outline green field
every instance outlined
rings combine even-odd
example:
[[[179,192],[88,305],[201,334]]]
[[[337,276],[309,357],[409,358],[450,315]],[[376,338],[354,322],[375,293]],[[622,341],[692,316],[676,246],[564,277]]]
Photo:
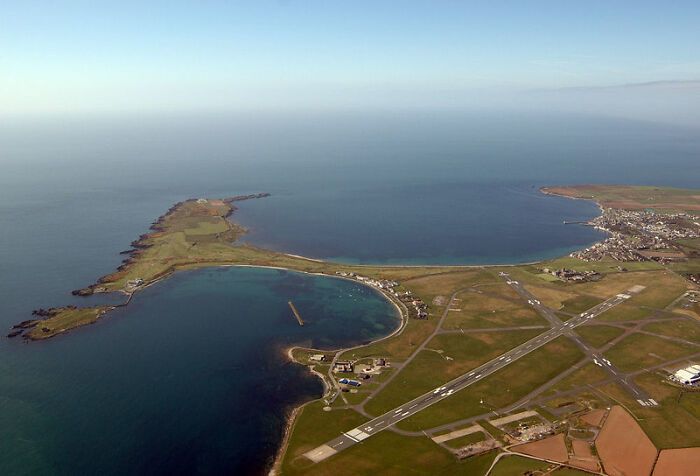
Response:
[[[557,391],[566,391],[572,388],[580,386],[592,384],[609,378],[609,375],[598,366],[591,362],[586,364],[560,381],[544,395],[555,395]]]
[[[685,320],[674,320],[676,321],[657,322],[648,324],[643,327],[643,330],[666,336],[673,337],[693,342],[700,343],[700,323],[696,323]]]
[[[509,331],[478,334],[446,334],[438,335],[429,342],[427,347],[434,350],[423,350],[410,364],[403,368],[400,374],[376,396],[366,404],[365,410],[373,415],[378,415],[390,410],[458,376],[463,374],[539,334],[541,330],[531,330],[527,331]],[[455,360],[445,360],[446,355]],[[443,350],[439,354],[435,350]]]
[[[452,475],[467,474],[481,475],[485,473],[495,457],[495,452],[461,461],[454,457],[451,452],[434,443],[429,438],[402,436],[392,432],[384,431],[368,440],[352,446],[328,459],[314,465],[305,458],[288,459],[282,468],[282,473],[286,475],[302,474],[307,475],[372,474],[392,475],[421,474]]]
[[[473,292],[468,291],[458,294],[459,301],[454,304],[443,324],[443,329],[480,329],[502,327],[541,325],[547,325],[547,321],[533,310],[526,302],[520,299],[516,302]]]
[[[676,359],[685,356],[700,352],[700,348],[686,344],[672,342],[661,338],[643,334],[633,334],[628,336],[607,351],[604,355],[624,372],[630,372],[661,364],[666,361]]]
[[[412,431],[425,430],[454,421],[484,414],[511,404],[564,371],[583,358],[583,354],[564,337],[560,337],[516,361],[510,365],[446,399],[399,423],[399,428]]]
[[[588,343],[595,348],[600,348],[624,333],[624,329],[618,327],[598,325],[594,325],[584,326],[586,325],[576,328],[576,332]]]
[[[98,307],[96,308],[64,308],[60,310],[56,316],[38,321],[38,325],[24,334],[29,338],[37,340],[49,338],[77,327],[94,323],[106,312],[112,307]]]

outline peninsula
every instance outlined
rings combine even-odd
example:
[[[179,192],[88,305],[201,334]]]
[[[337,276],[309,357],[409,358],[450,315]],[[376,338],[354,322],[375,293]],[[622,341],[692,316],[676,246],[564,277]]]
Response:
[[[404,323],[395,333],[368,345],[334,351],[294,348],[288,354],[324,379],[327,390],[323,398],[306,403],[293,412],[283,446],[271,471],[283,474],[411,473],[470,474],[521,474],[527,470],[568,474],[689,474],[700,459],[700,391],[700,367],[693,371],[700,358],[700,191],[650,187],[588,185],[542,188],[543,193],[598,201],[602,215],[588,223],[611,234],[605,241],[557,259],[514,266],[362,266],[331,263],[266,250],[238,241],[246,229],[227,220],[239,199],[262,198],[265,194],[225,199],[192,199],[176,204],[134,243],[123,266],[75,295],[120,291],[127,296],[178,271],[202,267],[239,265],[287,268],[305,272],[337,275],[375,287],[403,311]],[[45,339],[103,318],[112,307],[61,308],[35,311],[35,317],[18,325],[12,333],[28,339]]]

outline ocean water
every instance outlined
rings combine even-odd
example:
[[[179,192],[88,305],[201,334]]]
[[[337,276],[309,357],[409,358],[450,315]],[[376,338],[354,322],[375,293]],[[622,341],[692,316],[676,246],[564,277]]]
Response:
[[[537,116],[512,112],[482,114],[428,113],[265,115],[20,119],[0,120],[0,327],[8,330],[37,307],[122,301],[119,295],[87,300],[71,296],[70,290],[88,285],[120,264],[122,251],[175,202],[192,197],[221,197],[261,192],[274,194],[269,198],[241,203],[233,218],[251,229],[247,241],[282,251],[345,262],[378,263],[484,264],[528,261],[562,255],[603,237],[591,228],[561,223],[565,220],[585,220],[598,214],[593,203],[540,195],[539,186],[582,183],[621,183],[696,187],[700,171],[700,135],[697,130],[607,118],[576,116]],[[0,474],[88,474],[259,473],[279,442],[282,415],[289,406],[320,394],[320,382],[302,369],[280,361],[281,350],[290,343],[311,341],[322,346],[343,346],[390,332],[396,317],[385,301],[362,287],[343,299],[338,289],[353,283],[247,267],[180,274],[138,295],[130,306],[93,325],[46,342],[25,345],[17,340],[0,339]],[[315,321],[299,329],[285,307],[290,294]],[[259,423],[259,434],[237,419],[242,414]],[[259,391],[275,397],[262,401]]]
[[[127,309],[117,310],[99,325],[81,329],[53,341],[25,345],[15,340],[3,348],[0,363],[0,387],[2,391],[0,424],[2,474],[254,474],[263,472],[276,452],[284,429],[286,412],[301,401],[319,397],[324,392],[320,380],[285,358],[285,351],[291,344],[327,348],[363,343],[392,332],[401,322],[397,309],[376,291],[353,281],[272,269],[230,267],[206,269],[178,274],[137,294]],[[292,300],[306,324],[299,326],[286,301]]]

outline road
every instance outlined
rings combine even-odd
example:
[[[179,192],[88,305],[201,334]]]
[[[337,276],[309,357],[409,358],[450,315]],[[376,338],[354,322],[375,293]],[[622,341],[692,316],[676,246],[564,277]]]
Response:
[[[321,461],[409,417],[500,370],[515,361],[563,335],[573,340],[580,349],[609,373],[635,397],[642,406],[655,406],[656,402],[634,384],[627,381],[618,369],[612,364],[594,351],[573,329],[604,312],[632,297],[631,291],[625,294],[619,294],[564,322],[550,309],[544,305],[525,289],[523,285],[506,273],[499,273],[514,290],[529,302],[532,307],[548,320],[552,328],[499,356],[443,385],[340,435],[336,438],[306,453],[305,456],[315,462]]]

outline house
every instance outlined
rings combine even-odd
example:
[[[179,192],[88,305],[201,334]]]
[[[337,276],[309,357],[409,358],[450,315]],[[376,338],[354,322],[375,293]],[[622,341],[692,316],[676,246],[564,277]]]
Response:
[[[353,372],[354,370],[354,365],[352,362],[348,361],[339,361],[334,364],[333,368],[333,372],[335,373],[342,372]]]
[[[325,361],[325,355],[323,354],[314,354],[309,357],[310,362],[311,361],[318,362]]]

